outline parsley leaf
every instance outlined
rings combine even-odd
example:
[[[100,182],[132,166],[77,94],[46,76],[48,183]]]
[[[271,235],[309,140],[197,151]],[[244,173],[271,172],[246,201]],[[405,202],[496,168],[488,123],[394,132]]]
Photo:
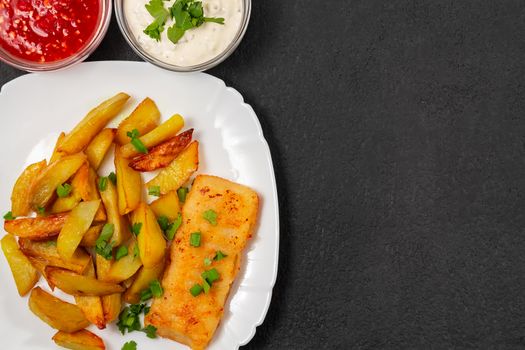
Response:
[[[201,239],[201,232],[193,232],[195,233],[191,233],[190,238],[190,245],[194,247],[200,247]]]
[[[14,220],[15,218],[12,214],[12,212],[10,211],[8,212],[3,216],[4,220]]]
[[[134,341],[128,341],[130,342],[126,342],[121,349],[122,350],[137,350],[137,343]]]
[[[143,332],[145,332],[148,338],[156,338],[156,333],[157,329],[156,327],[152,325],[149,325],[142,329]]]
[[[204,12],[201,1],[189,0],[176,0],[170,10],[171,15],[175,22],[172,26],[168,28],[167,33],[168,39],[175,44],[181,39],[187,30],[201,26],[204,22],[210,22],[220,24],[224,24],[224,18],[212,18],[204,17]]]
[[[100,191],[105,191],[107,187],[107,183],[108,179],[107,177],[101,177],[99,180],[98,187]]]
[[[110,172],[109,176],[108,174],[108,178],[115,186],[117,182],[117,178],[115,173],[114,172]]]
[[[128,255],[128,250],[127,246],[120,246],[117,251],[116,254],[115,259],[118,260],[119,260],[123,257]]]
[[[140,232],[142,227],[142,223],[138,222],[139,223],[134,223],[131,228],[132,233],[136,236],[138,236]]]
[[[123,335],[127,332],[138,331],[142,329],[141,325],[139,315],[142,312],[146,305],[144,304],[135,304],[125,308],[120,312],[119,316],[119,320],[117,324],[119,330]]]
[[[144,33],[159,42],[161,33],[164,29],[164,25],[167,19],[169,14],[168,10],[164,8],[163,0],[149,0],[151,1],[147,4],[145,6],[147,10],[154,19],[154,21],[145,28]]]
[[[134,247],[134,258],[138,257],[139,255],[139,248],[137,243]]]
[[[45,215],[45,207],[38,206],[37,209],[38,214],[43,215]]]
[[[66,183],[59,185],[56,190],[58,197],[63,198],[68,196],[72,189],[72,187],[70,184]]]
[[[217,224],[217,213],[211,209],[206,211],[203,214],[203,218],[208,221],[211,225],[216,226]]]
[[[204,260],[204,265],[206,266],[210,266],[212,264],[212,260],[210,258],[206,257]]]
[[[112,255],[113,243],[108,243],[114,232],[114,224],[105,224],[98,239],[96,240],[95,249],[96,253],[103,257],[107,260],[112,260]]]
[[[213,260],[218,261],[228,256],[221,251],[217,251],[215,257],[214,256]]]
[[[160,298],[163,294],[163,289],[159,281],[157,280],[155,280],[150,283],[150,290],[151,290],[154,297],[156,298]]]
[[[175,219],[166,232],[166,236],[168,239],[169,240],[173,240],[175,234],[181,225],[182,223],[182,217],[181,213],[179,213],[177,219]]]
[[[187,194],[189,193],[188,188],[184,187],[182,187],[178,189],[177,192],[178,197],[181,202],[185,202]]]
[[[131,143],[139,153],[142,153],[147,154],[148,150],[140,139],[139,137],[140,135],[139,131],[136,129],[131,130],[133,131],[127,132],[127,136],[130,137],[131,141],[130,140]]]
[[[160,228],[164,231],[168,230],[168,229],[170,225],[169,220],[166,216],[162,215],[163,216],[158,217],[157,221],[159,224]]]

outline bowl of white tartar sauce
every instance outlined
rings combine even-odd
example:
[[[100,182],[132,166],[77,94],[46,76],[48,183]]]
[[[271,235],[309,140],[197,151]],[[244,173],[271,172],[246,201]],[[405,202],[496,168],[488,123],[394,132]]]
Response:
[[[115,11],[119,26],[127,41],[137,54],[147,61],[163,68],[175,71],[184,72],[203,71],[213,67],[225,60],[237,47],[241,41],[247,28],[251,10],[251,0],[115,0]]]

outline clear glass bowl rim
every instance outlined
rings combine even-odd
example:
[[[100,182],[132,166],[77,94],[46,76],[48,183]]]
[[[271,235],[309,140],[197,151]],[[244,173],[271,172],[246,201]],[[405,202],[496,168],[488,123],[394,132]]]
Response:
[[[228,58],[236,49],[242,40],[247,29],[249,23],[251,12],[251,0],[243,0],[243,19],[240,27],[234,39],[223,52],[208,61],[192,66],[179,66],[167,63],[154,57],[142,49],[130,29],[127,25],[124,13],[123,4],[123,0],[114,0],[115,12],[118,25],[125,39],[134,51],[144,60],[162,68],[177,72],[196,72],[208,70],[216,66]]]

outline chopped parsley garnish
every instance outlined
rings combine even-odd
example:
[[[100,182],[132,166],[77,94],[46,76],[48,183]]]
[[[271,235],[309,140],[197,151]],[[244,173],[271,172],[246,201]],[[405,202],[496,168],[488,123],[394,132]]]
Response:
[[[142,223],[138,222],[139,223],[134,223],[131,228],[132,233],[136,236],[138,236],[140,232],[142,227]]]
[[[146,304],[134,304],[124,308],[119,315],[119,320],[117,324],[119,330],[123,335],[127,332],[138,331],[142,329],[139,316],[142,311],[145,308]]]
[[[131,141],[130,140],[131,143],[139,153],[142,153],[147,154],[148,150],[143,143],[139,138],[140,134],[138,130],[136,129],[131,130],[133,131],[127,132],[127,136],[130,137]],[[158,0],[151,0],[154,1],[160,1]]]
[[[98,187],[100,191],[104,191],[106,190],[107,186],[108,177],[101,177],[99,180]]]
[[[172,26],[168,28],[167,33],[168,39],[175,44],[181,39],[187,30],[201,26],[204,22],[211,22],[219,24],[224,24],[224,18],[210,18],[204,17],[204,12],[201,1],[187,0],[177,0],[170,9],[171,15],[175,22]]]
[[[134,247],[134,258],[138,257],[139,255],[139,248],[137,243]]]
[[[103,257],[107,260],[112,260],[112,255],[113,243],[109,243],[109,241],[112,236],[114,232],[114,224],[105,224],[98,239],[96,240],[95,249],[96,253]]]
[[[164,231],[165,231],[169,228],[170,222],[169,224],[169,219],[165,216],[162,216],[158,217],[157,221],[159,224],[160,228]]]
[[[148,194],[154,196],[159,197],[161,196],[160,187],[161,186],[153,186],[148,188]]]
[[[215,256],[214,256],[213,260],[218,261],[228,256],[221,251],[217,251]]]
[[[70,184],[66,183],[59,185],[56,190],[58,197],[62,198],[67,197],[70,193],[72,189],[72,187]]]
[[[202,293],[203,289],[202,285],[196,284],[192,286],[189,291],[195,297]]]
[[[216,226],[217,224],[217,213],[213,210],[210,209],[210,210],[205,211],[203,214],[203,218],[208,221],[211,225]]]
[[[117,251],[116,254],[115,258],[116,260],[120,260],[123,256],[124,257],[128,255],[128,250],[127,246],[120,246]]]
[[[37,212],[42,215],[46,214],[45,213],[45,207],[38,206],[37,208]]]
[[[144,302],[152,298],[152,297],[159,298],[163,295],[163,289],[159,281],[157,280],[153,280],[152,282],[151,280],[149,287],[141,292],[140,301]]]
[[[212,264],[212,260],[210,258],[206,257],[204,260],[204,265],[206,266],[210,266]]]
[[[147,326],[140,331],[145,332],[148,338],[156,338],[156,333],[157,329],[156,327],[152,325],[149,325]]]
[[[190,245],[194,247],[199,247],[201,242],[201,233],[199,232],[193,232],[195,233],[191,233],[190,240]]]
[[[15,218],[12,213],[12,211],[7,212],[4,216],[3,215],[4,220],[14,220]]]
[[[115,185],[116,185],[117,179],[116,174],[114,172],[110,172],[109,176],[108,174],[108,179]]]
[[[218,272],[215,268],[212,268],[212,269],[205,271],[201,274],[201,277],[211,285],[214,282],[219,279],[220,276]]]
[[[137,343],[134,341],[128,341],[130,342],[126,342],[122,347],[121,350],[137,350]]]
[[[151,1],[147,4],[145,6],[147,10],[154,19],[152,23],[147,26],[144,32],[146,34],[157,41],[159,41],[161,32],[164,30],[164,25],[169,15],[169,11],[164,7],[163,0],[149,0]]]
[[[150,311],[151,307],[150,306],[146,306],[143,311],[144,315],[147,315]]]
[[[179,213],[177,219],[174,220],[171,224],[166,233],[166,235],[169,240],[173,240],[175,234],[181,225],[182,223],[182,217],[181,213]]]
[[[184,187],[182,187],[177,190],[177,194],[180,201],[181,202],[185,202],[187,194],[189,193],[188,188]]]
[[[211,285],[205,280],[203,280],[203,282],[202,286],[205,294],[209,294],[208,293],[211,288]]]

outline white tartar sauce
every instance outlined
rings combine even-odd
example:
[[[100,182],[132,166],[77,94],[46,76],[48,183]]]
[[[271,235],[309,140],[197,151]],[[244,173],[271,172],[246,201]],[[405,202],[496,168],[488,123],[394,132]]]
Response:
[[[187,30],[182,38],[175,44],[170,41],[167,36],[167,28],[174,24],[173,19],[168,18],[159,42],[153,39],[142,31],[154,20],[145,7],[149,0],[124,0],[124,13],[127,23],[138,43],[146,52],[163,62],[180,66],[191,66],[206,62],[222,53],[234,39],[242,23],[243,18],[243,0],[201,0],[205,17],[221,17],[225,19],[223,25],[209,22],[205,22],[199,27]],[[172,6],[175,0],[164,1],[166,10]]]

